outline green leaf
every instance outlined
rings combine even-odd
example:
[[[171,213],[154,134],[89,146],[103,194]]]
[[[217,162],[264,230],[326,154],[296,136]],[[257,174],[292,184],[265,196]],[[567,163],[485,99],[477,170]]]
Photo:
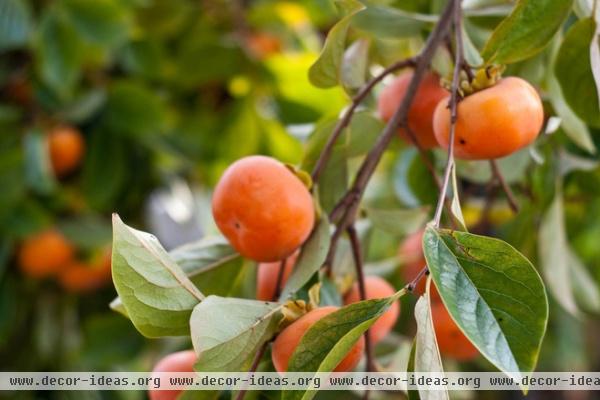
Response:
[[[591,66],[590,53],[590,46],[596,27],[594,19],[588,18],[579,21],[572,26],[567,33],[561,45],[555,62],[554,71],[563,93],[565,100],[575,114],[588,124],[597,128],[600,127],[600,109],[597,91]]]
[[[437,197],[438,188],[433,178],[421,159],[417,149],[412,146],[403,150],[400,154],[394,167],[394,190],[396,195],[406,206],[415,207],[425,204],[435,204]]]
[[[0,51],[2,51],[18,47],[23,46],[27,43],[32,24],[31,17],[31,13],[28,4],[25,0],[2,0],[0,3]]]
[[[226,296],[231,294],[232,289],[236,281],[236,277],[243,272],[244,264],[244,260],[230,245],[224,237],[220,236],[205,238],[199,241],[184,245],[173,250],[169,253],[172,258],[181,268],[188,277],[202,292],[206,294]]]
[[[408,360],[407,369],[407,373],[414,373],[415,371],[415,364],[416,348],[416,344],[417,343],[413,342],[410,352]],[[408,400],[420,400],[420,398],[418,390],[410,389],[410,387],[407,391],[407,394]]]
[[[115,45],[121,43],[125,39],[129,29],[126,10],[122,4],[115,0],[95,0],[91,2],[87,0],[64,0],[63,3],[68,14],[78,32],[87,40],[93,43],[104,45]]]
[[[586,267],[572,249],[569,249],[569,262],[571,266],[573,291],[578,304],[585,310],[596,314],[600,313],[600,290],[594,278],[587,269]]]
[[[551,73],[547,80],[549,99],[556,113],[561,120],[561,128],[565,133],[577,146],[591,154],[596,154],[596,148],[591,137],[589,130],[585,123],[573,112],[566,102],[556,77]]]
[[[575,300],[571,278],[570,263],[570,258],[564,222],[564,213],[562,195],[561,191],[557,190],[557,194],[549,208],[543,217],[539,230],[539,237],[538,241],[540,262],[542,271],[550,292],[559,304],[566,310],[573,315],[579,315],[579,311]]]
[[[295,266],[281,293],[280,300],[285,300],[292,296],[307,283],[323,264],[326,258],[330,244],[330,226],[327,218],[324,214],[317,223],[310,236],[303,246]]]
[[[166,121],[166,111],[162,99],[147,87],[136,82],[124,80],[114,82],[109,89],[106,114],[106,119],[112,130],[119,133],[137,136],[135,135],[154,134],[159,133],[164,129]]]
[[[39,130],[32,130],[27,132],[24,138],[24,149],[25,159],[24,161],[26,182],[33,191],[39,194],[50,194],[56,187],[56,183],[50,160],[46,136]]]
[[[524,177],[528,167],[532,160],[529,149],[525,148],[510,155],[497,160],[498,167],[508,185],[519,181]],[[489,182],[492,177],[492,172],[489,161],[474,161],[456,160],[457,167],[456,172],[460,177],[469,181],[482,184]]]
[[[429,210],[426,206],[421,208],[405,209],[384,209],[366,208],[367,215],[374,227],[382,230],[390,234],[402,237],[416,231],[422,227],[426,221],[429,215]]]
[[[354,114],[351,122],[346,130],[346,153],[347,157],[356,157],[364,155],[370,151],[376,142],[385,125],[382,120],[369,111],[359,111]]]
[[[275,333],[282,316],[280,312],[281,304],[246,299],[226,298],[215,296],[209,296],[195,307],[190,319],[191,339],[198,357],[195,367],[196,371],[209,371],[213,372],[224,371],[241,371],[249,359],[253,357],[259,347],[271,338]]]
[[[368,70],[368,59],[370,42],[365,39],[359,39],[350,45],[344,54],[341,66],[341,82],[343,87],[350,89],[358,89],[365,83]]]
[[[332,372],[364,333],[387,309],[398,296],[388,298],[362,301],[344,307],[326,316],[319,320],[307,330],[289,361],[288,372]],[[313,390],[301,391],[293,391],[287,390],[282,393],[282,400],[291,400],[295,399],[310,400],[317,392]]]
[[[91,132],[88,142],[90,146],[85,158],[82,174],[83,178],[82,183],[82,189],[87,201],[93,208],[108,211],[113,208],[115,201],[118,197],[125,189],[126,181],[128,173],[127,165],[127,161],[129,157],[127,143],[122,138],[111,132],[103,129],[99,129]],[[106,155],[110,153],[110,163],[106,163]]]
[[[61,98],[69,98],[81,74],[80,68],[81,66],[83,49],[77,33],[64,17],[51,8],[46,10],[41,20],[36,45],[36,56],[39,73],[43,81]]]
[[[406,12],[397,8],[375,5],[369,5],[367,9],[359,13],[352,18],[352,27],[362,31],[366,32],[379,39],[396,39],[406,37],[416,36],[420,34],[424,28],[437,20],[437,16],[432,16]]]
[[[365,8],[363,4],[356,0],[338,0],[337,5],[345,11],[345,15],[329,32],[321,53],[318,58],[309,70],[309,78],[312,84],[321,88],[327,88],[336,86],[339,82],[341,65],[346,41],[347,32],[354,15]]]
[[[527,259],[510,245],[500,240],[456,231],[438,230],[428,226],[423,237],[424,254],[434,282],[448,311],[461,330],[486,358],[500,370],[515,378],[531,373],[536,365],[548,318],[548,302],[542,280],[533,266]]]
[[[57,224],[59,229],[69,241],[77,245],[78,248],[93,251],[108,245],[111,241],[111,227],[108,220],[95,214],[86,214],[80,216],[63,219]]]
[[[509,64],[526,59],[540,52],[550,41],[554,35],[560,28],[570,11],[574,0],[520,0],[511,14],[498,25],[485,45],[481,55],[487,63]]]
[[[126,311],[135,326],[144,336],[153,337],[185,335],[189,334],[189,319],[193,309],[204,297],[162,247],[153,235],[127,227],[115,213],[113,219],[112,273],[115,287]]]
[[[429,295],[421,296],[416,303],[414,312],[417,325],[417,331],[415,341],[414,372],[439,373],[443,373],[443,368],[433,324]],[[419,390],[420,398],[424,400],[448,400],[449,396],[447,390]]]

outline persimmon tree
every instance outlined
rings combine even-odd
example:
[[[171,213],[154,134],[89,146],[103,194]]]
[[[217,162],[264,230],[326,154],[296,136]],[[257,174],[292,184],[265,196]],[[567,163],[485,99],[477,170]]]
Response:
[[[535,370],[550,314],[544,281],[559,306],[576,316],[585,308],[598,309],[598,288],[567,242],[564,218],[564,183],[569,172],[596,168],[584,153],[596,154],[591,129],[598,126],[599,107],[596,82],[600,79],[596,8],[568,0],[521,0],[509,10],[458,0],[443,1],[437,15],[424,15],[355,0],[337,1],[342,18],[330,29],[321,53],[307,73],[312,84],[323,89],[340,86],[348,93],[349,103],[337,116],[319,121],[306,143],[303,162],[295,167],[269,160],[269,171],[245,158],[225,173],[216,190],[215,218],[224,236],[205,239],[167,252],[153,235],[128,227],[116,214],[113,219],[113,280],[119,296],[111,306],[128,317],[139,331],[147,337],[190,336],[197,358],[194,368],[198,371],[255,371],[275,344],[272,356],[276,369],[294,372],[327,372],[356,361],[345,362],[364,341],[365,369],[373,372],[383,367],[374,352],[370,332],[405,296],[417,295],[413,313],[418,328],[407,369],[422,372],[443,372],[442,355],[465,361],[481,355],[497,370],[519,379]],[[371,296],[365,276],[365,226],[421,240],[421,247],[399,253],[418,252],[410,261],[421,263],[393,295]],[[485,189],[488,206],[501,191],[515,214],[512,229],[538,227],[514,247],[486,229],[492,211],[487,207],[477,225],[470,223],[460,203],[470,187],[479,185]],[[401,194],[409,207],[413,198],[434,193],[432,207],[378,208],[368,199],[371,181],[388,154],[399,149],[409,158],[399,165]],[[271,271],[270,301],[232,296],[248,279],[249,264],[280,261]],[[391,114],[377,116],[377,93],[395,73],[403,74],[401,92],[378,99]],[[393,60],[385,49],[385,38],[414,37],[418,50],[393,51]],[[440,77],[439,88],[447,93],[436,100],[436,107],[415,107],[431,94],[420,85],[432,85],[431,76]],[[283,391],[282,399],[312,398],[315,392]],[[418,169],[422,193],[405,193]],[[360,301],[341,301],[353,283]],[[433,130],[440,146],[431,146],[423,126]],[[528,257],[531,246],[540,248],[535,267]],[[350,256],[354,272],[340,259]],[[313,208],[306,205],[306,194],[312,195]],[[303,234],[307,221],[311,224],[309,237]],[[233,179],[242,164],[244,177]],[[395,143],[399,130],[405,144]],[[330,306],[317,319],[309,317]],[[417,123],[417,118],[429,119],[431,123]],[[314,220],[303,215],[314,210]],[[295,195],[285,195],[291,185]]]

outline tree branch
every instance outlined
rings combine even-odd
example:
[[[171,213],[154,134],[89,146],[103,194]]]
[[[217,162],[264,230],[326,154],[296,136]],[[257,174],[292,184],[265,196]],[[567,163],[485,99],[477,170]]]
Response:
[[[341,119],[339,119],[335,127],[321,153],[315,165],[311,174],[313,181],[317,182],[321,174],[331,155],[334,146],[337,140],[343,131],[349,124],[353,115],[360,104],[378,83],[386,76],[393,72],[409,66],[414,66],[417,60],[414,56],[397,62],[389,66],[380,73],[367,82],[353,98],[350,107],[346,109]]]
[[[361,301],[366,300],[366,292],[362,251],[360,241],[354,225],[352,224],[346,229],[349,236],[356,272],[360,299]],[[367,372],[375,371],[372,348],[372,342],[370,336],[370,330],[367,330],[364,335],[365,341],[366,369]],[[368,398],[368,389],[364,394]]]
[[[373,148],[363,162],[349,191],[337,204],[331,214],[331,221],[339,219],[336,230],[343,233],[354,221],[362,195],[382,156],[398,128],[402,125],[406,126],[408,112],[416,93],[418,87],[427,69],[436,50],[440,44],[449,28],[456,5],[459,0],[450,0],[438,23],[429,37],[425,46],[418,56],[413,75],[403,100],[379,137]]]
[[[519,207],[515,197],[510,187],[507,183],[499,168],[496,160],[493,159],[489,161],[493,175],[500,185],[504,192],[508,201],[510,207],[515,214],[519,212]]]

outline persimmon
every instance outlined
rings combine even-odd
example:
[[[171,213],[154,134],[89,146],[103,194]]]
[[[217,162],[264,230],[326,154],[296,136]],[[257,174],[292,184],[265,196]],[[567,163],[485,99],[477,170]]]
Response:
[[[401,271],[401,275],[404,281],[408,283],[414,280],[422,269],[426,266],[426,261],[423,253],[422,242],[424,230],[420,230],[406,237],[399,247],[399,257],[403,265]],[[426,277],[422,277],[416,285],[413,291],[418,297],[425,292],[426,282]],[[431,290],[431,299],[439,299],[439,294],[435,286],[432,281]]]
[[[500,158],[509,155],[533,142],[542,128],[544,116],[542,103],[540,97],[534,88],[525,80],[515,77],[509,77],[500,80],[492,86],[467,96],[458,104],[454,143],[454,153],[457,158],[472,160]],[[448,107],[448,99],[444,99],[438,104],[434,114],[433,124],[436,138],[442,147],[448,148],[450,131],[450,111]]]
[[[432,301],[431,307],[433,323],[439,349],[441,354],[455,359],[459,361],[468,361],[477,357],[479,353],[477,349],[469,340],[458,327],[441,301]]]
[[[268,57],[273,54],[279,53],[282,47],[281,43],[281,39],[274,35],[269,33],[263,32],[257,32],[249,35],[246,41],[246,45],[253,56],[260,60],[266,59]]]
[[[71,243],[58,231],[54,229],[49,229],[26,238],[21,244],[17,256],[19,265],[22,271],[27,275],[34,278],[42,278],[56,275],[63,268],[70,264],[74,256],[75,251]]]
[[[396,300],[375,323],[370,327],[370,336],[374,344],[380,341],[393,329],[400,313],[400,304]],[[377,276],[367,276],[364,283],[365,285],[366,299],[378,299],[392,296],[396,291],[392,285],[382,278]],[[351,289],[346,295],[344,299],[345,304],[350,304],[360,301],[360,292],[358,283],[355,283]]]
[[[263,263],[259,263],[257,271],[257,283],[256,296],[258,300],[267,301],[273,301],[276,293],[279,273],[281,265],[281,261],[275,261],[277,262]],[[281,281],[281,286],[283,287],[290,275],[298,258],[299,252],[296,252],[286,259],[285,262],[283,273]]]
[[[273,262],[287,257],[297,250],[308,237],[314,224],[315,212],[312,198],[307,187],[303,183],[288,167],[273,158],[262,156],[250,156],[240,159],[229,166],[222,176],[215,189],[212,201],[212,210],[215,221],[220,230],[238,252],[246,257],[259,262]]]
[[[194,372],[193,367],[196,361],[196,353],[192,350],[184,350],[186,351],[181,351],[170,354],[160,360],[155,366],[152,372],[154,373],[169,372]],[[149,396],[150,400],[175,400],[184,390],[163,390],[149,389]]]
[[[301,317],[283,330],[277,337],[273,344],[272,351],[272,359],[275,369],[279,372],[286,372],[288,368],[288,364],[290,359],[307,330],[315,323],[322,318],[338,309],[338,307],[332,306],[327,306],[314,309]],[[336,372],[345,372],[353,370],[360,360],[364,349],[364,339],[362,336],[357,343],[351,348],[345,357],[334,370]]]
[[[85,142],[83,137],[77,129],[69,126],[60,126],[51,130],[48,135],[48,143],[51,162],[54,173],[58,177],[62,177],[74,171],[80,164],[83,158],[85,150]]]
[[[58,278],[60,285],[69,291],[77,293],[91,291],[99,289],[105,286],[111,279],[111,255],[110,251],[106,251],[90,263],[84,263],[77,261],[70,264],[59,274]]]
[[[448,92],[440,85],[440,78],[432,72],[428,72],[423,78],[418,88],[408,113],[408,125],[421,148],[428,149],[439,146],[434,134],[433,123],[433,115],[437,105],[440,101],[448,96]],[[382,120],[389,121],[403,100],[413,76],[413,71],[405,71],[397,77],[387,86],[383,89],[378,99],[378,110]],[[399,131],[400,136],[409,143],[413,143],[409,135],[402,127]]]

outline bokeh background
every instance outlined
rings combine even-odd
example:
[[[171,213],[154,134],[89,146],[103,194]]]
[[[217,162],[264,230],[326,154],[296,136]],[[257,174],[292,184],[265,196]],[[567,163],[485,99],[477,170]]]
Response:
[[[302,160],[305,140],[317,129],[334,121],[356,88],[319,89],[311,85],[306,72],[320,51],[326,32],[340,18],[332,2],[325,0],[273,1],[209,0],[0,0],[0,371],[149,370],[161,355],[190,346],[184,339],[146,340],[126,320],[107,306],[116,295],[109,277],[89,288],[73,287],[55,278],[36,279],[18,268],[19,247],[31,236],[50,229],[59,231],[75,248],[77,261],[91,265],[111,246],[110,214],[117,211],[126,223],[154,233],[168,250],[216,231],[210,215],[210,191],[227,165],[246,154],[266,154],[296,165]],[[461,181],[465,216],[473,231],[501,237],[537,261],[537,231],[541,211],[551,202],[555,188],[555,164],[537,162],[525,151],[502,166],[520,195],[523,210],[515,217],[497,189],[488,187],[489,175],[474,164],[463,164]],[[542,140],[537,156],[551,158],[559,144],[573,161],[564,185],[568,237],[597,288],[600,275],[600,210],[598,161],[573,145],[559,129],[557,134]],[[427,20],[402,24],[385,18],[391,7],[406,13],[435,14],[445,2],[434,0],[374,0],[376,19],[365,18],[350,31],[350,40],[362,39],[353,52],[365,52],[378,68],[418,51],[430,26]],[[553,302],[549,327],[538,370],[600,370],[600,352],[597,297],[583,298],[582,315],[574,318]],[[376,207],[418,207],[433,204],[438,192],[414,150],[399,141],[393,144],[368,191],[367,202]],[[368,268],[402,287],[402,260],[396,256],[401,237],[378,227],[368,229]],[[78,129],[86,144],[81,164],[67,175],[57,177],[50,161],[46,137],[57,125]],[[471,15],[465,24],[476,47],[511,9],[513,1],[470,1],[472,9],[488,11]],[[414,327],[411,298],[406,298],[395,336],[378,349],[382,362],[391,365],[406,352]],[[19,399],[142,399],[146,394],[136,392],[32,393],[0,394]],[[552,51],[546,51],[534,58],[510,67],[509,73],[523,76],[543,90],[545,83],[544,69]],[[383,123],[367,111],[354,129],[377,132]],[[592,393],[546,394],[532,393],[529,398],[592,399]],[[457,398],[521,398],[517,393],[461,393]],[[448,362],[447,369],[490,370],[488,363],[480,360],[464,366]],[[323,393],[323,397],[347,398],[354,394]],[[592,130],[592,139],[600,145],[600,132]],[[402,398],[400,394],[378,394],[386,398]]]

